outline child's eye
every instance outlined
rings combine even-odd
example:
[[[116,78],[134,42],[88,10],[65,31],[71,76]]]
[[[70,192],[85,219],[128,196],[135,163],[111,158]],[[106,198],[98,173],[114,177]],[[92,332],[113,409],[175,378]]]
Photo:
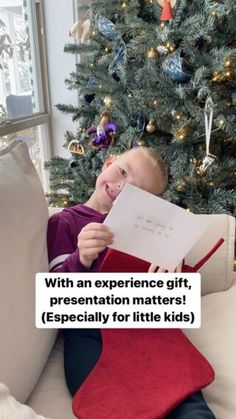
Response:
[[[120,167],[119,166],[119,170],[120,172],[123,177],[127,177],[127,174],[125,170]]]

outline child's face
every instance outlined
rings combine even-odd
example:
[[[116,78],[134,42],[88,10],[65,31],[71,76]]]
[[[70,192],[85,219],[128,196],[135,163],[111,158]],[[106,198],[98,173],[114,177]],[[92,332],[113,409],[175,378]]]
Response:
[[[132,184],[150,193],[157,194],[160,189],[160,181],[158,178],[158,170],[153,164],[148,154],[141,149],[135,149],[125,153],[119,157],[115,156],[110,158],[104,165],[101,174],[98,176],[96,184],[96,189],[95,193],[97,202],[104,212],[108,212],[111,208],[113,202],[122,190],[125,184],[128,183]]]

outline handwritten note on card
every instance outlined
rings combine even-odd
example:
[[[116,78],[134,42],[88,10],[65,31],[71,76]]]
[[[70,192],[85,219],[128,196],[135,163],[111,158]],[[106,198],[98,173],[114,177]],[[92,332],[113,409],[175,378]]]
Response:
[[[209,223],[204,219],[164,200],[127,183],[114,203],[112,208],[105,220],[104,224],[108,225],[114,234],[114,241],[110,247],[114,249],[122,251],[150,262],[169,270],[173,270],[192,248],[208,227]]]

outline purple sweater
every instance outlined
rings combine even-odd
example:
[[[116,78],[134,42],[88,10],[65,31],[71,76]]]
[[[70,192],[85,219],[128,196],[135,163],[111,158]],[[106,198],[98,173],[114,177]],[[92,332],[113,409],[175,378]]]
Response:
[[[67,208],[60,212],[55,214],[49,219],[48,226],[47,241],[48,239],[48,246],[49,268],[50,272],[85,272],[89,270],[80,262],[79,253],[77,246],[77,237],[83,227],[89,223],[94,222],[102,223],[106,217],[106,214],[102,214],[93,209],[81,204],[68,208]],[[93,263],[89,271],[98,271],[108,249],[105,249]]]

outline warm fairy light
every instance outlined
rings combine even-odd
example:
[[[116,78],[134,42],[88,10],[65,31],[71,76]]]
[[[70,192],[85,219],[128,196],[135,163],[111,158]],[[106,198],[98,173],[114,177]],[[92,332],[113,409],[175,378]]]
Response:
[[[166,43],[166,48],[167,48],[169,52],[173,52],[174,51],[174,47],[175,47],[173,43],[169,41]]]
[[[230,78],[231,76],[231,72],[229,71],[228,70],[225,74],[226,77]]]
[[[157,101],[155,100],[153,103],[154,107],[155,106],[157,105]]]
[[[180,140],[182,140],[186,137],[187,133],[187,127],[184,127],[180,128],[177,132],[177,138]]]
[[[109,52],[109,48],[106,46],[104,50],[106,53]]]
[[[90,67],[93,68],[94,66],[93,62],[92,64],[91,62]]]
[[[179,120],[180,120],[181,117],[180,114],[176,114],[176,119]]]
[[[123,10],[124,9],[128,6],[127,5],[126,2],[123,2],[121,6]]]
[[[93,30],[92,33],[93,37],[94,36],[96,35],[96,31]]]
[[[111,97],[107,96],[104,98],[104,104],[108,107],[110,107],[112,105],[112,101]]]
[[[101,83],[99,86],[99,89],[103,88],[102,87]]]
[[[163,29],[165,27],[165,23],[163,22],[161,22],[160,27]]]
[[[129,92],[128,97],[128,98],[132,98],[132,96]]]
[[[214,9],[211,13],[212,16],[215,16],[216,15],[216,11]]]
[[[224,120],[220,120],[219,123],[222,127],[224,124]]]
[[[209,182],[210,187],[211,186],[214,186],[214,182],[210,181],[212,182]]]
[[[147,55],[147,57],[151,59],[154,59],[158,57],[158,53],[156,49],[153,47],[152,47],[148,50]]]
[[[224,65],[226,66],[224,67],[229,67],[231,65],[231,61],[230,60],[226,60]]]
[[[63,203],[65,205],[69,204],[68,203],[68,200],[64,200]]]

